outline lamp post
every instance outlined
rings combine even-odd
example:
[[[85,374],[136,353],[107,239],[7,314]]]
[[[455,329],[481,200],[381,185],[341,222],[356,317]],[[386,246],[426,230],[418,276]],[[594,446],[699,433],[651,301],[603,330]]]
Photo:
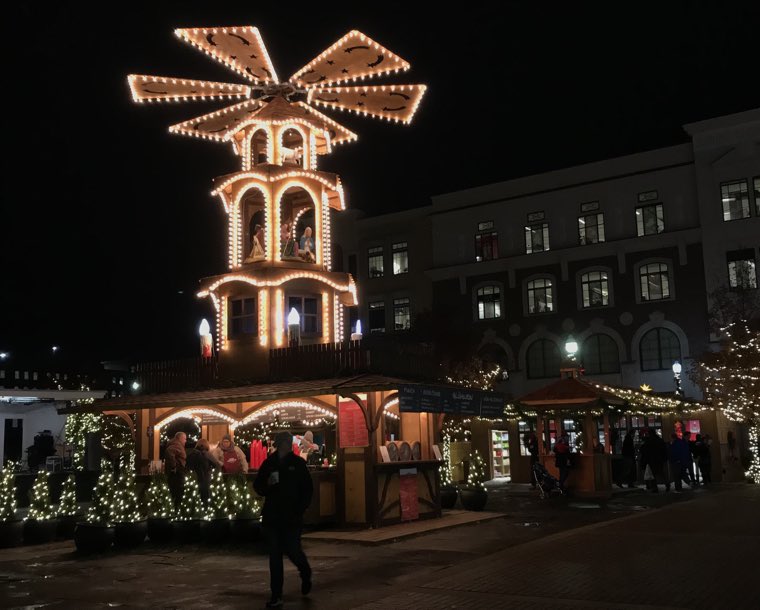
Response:
[[[676,386],[676,395],[684,398],[684,393],[682,388],[681,379],[682,366],[679,361],[675,361],[672,365],[672,369],[674,377],[674,381]]]
[[[203,319],[199,327],[200,342],[201,354],[202,358],[211,358],[213,354],[213,341],[208,320]]]
[[[300,316],[298,312],[295,308],[291,308],[287,318],[288,328],[288,342],[289,346],[298,346],[300,343]]]

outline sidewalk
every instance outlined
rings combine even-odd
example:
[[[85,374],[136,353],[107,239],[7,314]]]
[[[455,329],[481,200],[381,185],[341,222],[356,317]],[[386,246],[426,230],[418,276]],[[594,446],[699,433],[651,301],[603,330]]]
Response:
[[[760,608],[760,592],[757,586],[760,537],[760,486],[739,485],[725,492],[700,496],[689,502],[678,503],[655,511],[638,514],[553,535],[439,572],[433,581],[417,584],[357,608],[362,610],[472,607],[524,609],[603,608],[615,609],[662,608]]]

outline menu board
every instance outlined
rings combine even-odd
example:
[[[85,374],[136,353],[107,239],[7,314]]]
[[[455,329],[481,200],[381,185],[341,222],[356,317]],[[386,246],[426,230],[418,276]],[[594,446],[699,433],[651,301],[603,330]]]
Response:
[[[479,414],[480,398],[478,391],[467,389],[448,389],[450,403],[453,409],[445,412],[455,414],[476,416]]]
[[[360,407],[353,401],[341,401],[339,404],[338,427],[339,431],[339,444],[340,448],[353,447],[365,447],[369,445],[369,437],[364,414]]]
[[[480,413],[481,417],[494,419],[501,418],[504,414],[504,406],[505,402],[503,396],[499,394],[482,393],[481,398]]]
[[[476,416],[491,418],[498,418],[503,415],[505,399],[501,393],[488,392],[467,388],[455,388],[439,386],[411,385],[402,385],[399,389],[399,410],[403,413],[442,413],[455,415]]]
[[[421,386],[411,385],[401,385],[398,390],[399,400],[399,408],[400,412],[420,412],[418,393],[418,388]]]

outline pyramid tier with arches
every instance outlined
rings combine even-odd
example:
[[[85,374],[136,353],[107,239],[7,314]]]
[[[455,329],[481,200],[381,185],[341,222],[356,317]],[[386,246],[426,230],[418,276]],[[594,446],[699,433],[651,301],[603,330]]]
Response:
[[[317,109],[334,109],[409,124],[425,92],[425,85],[365,85],[364,81],[410,69],[410,64],[360,32],[349,32],[285,81],[279,79],[258,29],[252,26],[176,29],[175,35],[238,74],[243,84],[130,74],[128,80],[134,101],[151,103],[202,100],[232,100],[232,105],[171,126],[169,132],[229,144],[240,161],[240,170],[215,179],[212,194],[220,199],[227,217],[227,272],[202,280],[198,296],[210,298],[216,311],[216,347],[222,352],[248,353],[281,347],[287,344],[287,313],[293,309],[299,312],[302,343],[329,343],[344,340],[344,307],[357,305],[356,285],[350,274],[332,270],[331,211],[345,210],[344,190],[338,175],[318,169],[318,159],[339,145],[356,140],[358,135]]]

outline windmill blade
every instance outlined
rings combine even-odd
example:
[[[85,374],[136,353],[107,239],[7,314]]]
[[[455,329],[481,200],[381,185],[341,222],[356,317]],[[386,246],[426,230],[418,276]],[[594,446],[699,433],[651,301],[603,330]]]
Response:
[[[369,78],[388,73],[410,69],[410,64],[360,32],[353,30],[347,34],[293,75],[289,81],[306,88]]]
[[[401,122],[408,124],[415,113],[426,90],[426,85],[385,85],[381,86],[355,86],[321,87],[309,89],[307,101],[316,105],[351,111],[360,114]]]
[[[226,134],[255,113],[264,103],[257,99],[247,101],[170,126],[169,131],[173,133],[215,140],[224,141]]]
[[[333,144],[341,144],[358,140],[358,135],[326,115],[322,113],[312,106],[300,101],[295,103],[303,108],[310,115],[324,122],[325,126],[329,133],[330,139]]]
[[[245,85],[206,81],[200,81],[169,77],[142,75],[129,75],[128,80],[134,102],[185,101],[194,100],[238,99],[251,97],[251,88]]]
[[[249,26],[239,27],[205,28],[188,28],[175,30],[175,35],[207,54],[250,81],[257,83],[278,83],[278,78],[260,34],[257,28]]]

